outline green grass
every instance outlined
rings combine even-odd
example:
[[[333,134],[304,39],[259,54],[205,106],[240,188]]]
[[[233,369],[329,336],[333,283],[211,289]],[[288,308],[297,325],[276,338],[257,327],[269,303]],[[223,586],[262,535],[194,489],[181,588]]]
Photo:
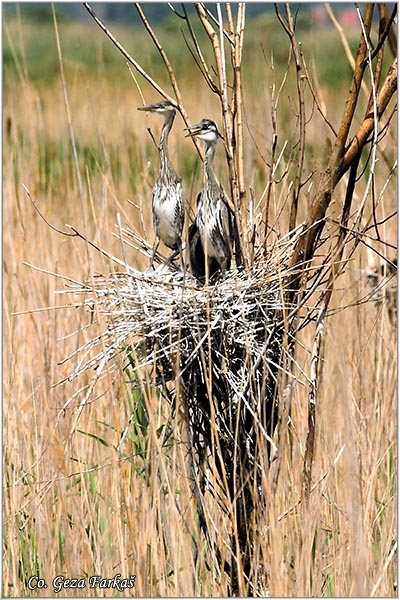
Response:
[[[27,74],[29,80],[38,84],[48,85],[59,78],[59,64],[56,49],[56,43],[52,18],[35,22],[27,17],[21,21],[6,13],[3,17],[4,29],[3,64],[5,80],[21,77],[21,73]],[[124,59],[106,36],[100,36],[96,25],[83,22],[60,21],[59,25],[66,72],[67,76],[96,77],[100,76],[115,77],[127,83],[130,77],[124,66]],[[267,15],[249,20],[246,27],[243,64],[245,80],[248,86],[263,83],[262,70],[269,70],[253,58],[263,48],[269,61],[272,53],[278,73],[284,71],[288,58],[287,36],[277,24],[274,14]],[[351,71],[334,29],[325,30],[323,35],[317,35],[312,26],[306,27],[307,20],[302,28],[300,22],[298,38],[303,47],[307,63],[316,65],[320,84],[335,89],[342,87],[345,80],[351,76]],[[139,62],[155,79],[167,82],[166,73],[159,53],[142,28],[118,25],[110,25],[111,31],[134,58],[140,58]],[[177,32],[176,18],[171,16],[162,26],[157,28],[157,34],[169,58],[178,79],[182,79],[196,67],[184,44],[183,32],[191,45],[190,37],[183,23]],[[193,20],[194,29],[207,61],[213,56],[205,35],[197,21]],[[358,33],[350,36],[350,46],[355,52],[358,42]],[[318,60],[322,52],[325,60]]]

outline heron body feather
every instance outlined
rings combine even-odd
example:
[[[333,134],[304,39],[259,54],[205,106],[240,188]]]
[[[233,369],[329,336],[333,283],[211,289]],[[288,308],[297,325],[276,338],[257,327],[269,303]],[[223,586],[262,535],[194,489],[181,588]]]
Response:
[[[157,181],[154,188],[152,205],[153,215],[153,224],[155,235],[162,240],[167,247],[175,250],[179,248],[181,244],[181,238],[184,220],[182,182],[178,180],[170,184],[166,185]]]
[[[167,101],[162,101],[157,103],[140,108],[140,110],[147,110],[164,116],[164,122],[160,137],[159,149],[160,165],[159,174],[153,189],[152,204],[153,226],[156,239],[153,250],[152,263],[160,240],[169,248],[175,250],[181,250],[181,241],[184,222],[184,197],[181,177],[176,172],[169,158],[168,145],[168,137],[175,118],[176,107]]]
[[[230,215],[222,190],[220,190],[220,195],[216,198],[206,189],[201,195],[196,217],[197,224],[205,254],[209,260],[214,258],[223,270],[230,268],[231,255],[230,230]]]
[[[201,122],[188,128],[189,136],[194,136],[204,141],[206,146],[204,165],[204,174],[203,189],[199,196],[196,217],[196,224],[204,251],[205,260],[209,273],[212,262],[216,260],[223,274],[229,269],[231,264],[234,223],[233,214],[229,208],[227,198],[215,174],[213,165],[217,142],[220,135],[214,122],[204,118]]]

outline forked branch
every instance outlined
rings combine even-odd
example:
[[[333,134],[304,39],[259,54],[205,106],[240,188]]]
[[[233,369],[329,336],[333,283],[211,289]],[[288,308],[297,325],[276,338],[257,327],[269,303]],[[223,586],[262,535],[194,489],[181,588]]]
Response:
[[[321,175],[320,184],[310,208],[304,233],[298,241],[293,256],[293,265],[312,259],[318,239],[324,226],[326,212],[331,200],[333,191],[343,176],[357,159],[363,147],[368,143],[368,139],[374,127],[376,117],[380,119],[397,90],[397,58],[392,64],[376,98],[376,116],[375,118],[373,110],[366,115],[356,134],[346,149],[346,143],[357,105],[363,75],[365,70],[368,46],[366,37],[370,33],[372,21],[373,5],[367,4],[363,21],[364,32],[362,32],[356,59],[352,83],[347,100],[338,134],[328,163],[324,171]],[[301,280],[298,276],[292,288],[298,289]]]

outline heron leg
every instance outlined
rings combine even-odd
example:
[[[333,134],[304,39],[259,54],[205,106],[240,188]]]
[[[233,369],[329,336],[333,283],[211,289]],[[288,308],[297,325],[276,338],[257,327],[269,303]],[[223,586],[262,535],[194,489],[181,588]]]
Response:
[[[172,253],[168,258],[168,262],[172,262],[179,254],[181,254],[182,249],[180,245],[179,248],[178,248],[172,252]]]
[[[179,252],[180,258],[180,262],[182,271],[185,275],[186,270],[186,266],[185,262],[183,249],[182,244],[182,242],[179,242],[179,246],[177,251]]]
[[[183,253],[183,249],[182,244],[180,241],[177,249],[173,251],[171,255],[167,259],[165,264],[171,264],[179,255],[180,257],[180,265],[183,272],[185,272],[185,263]]]
[[[156,238],[153,246],[151,259],[150,263],[150,267],[154,269],[154,259],[159,246],[160,240],[157,236]]]

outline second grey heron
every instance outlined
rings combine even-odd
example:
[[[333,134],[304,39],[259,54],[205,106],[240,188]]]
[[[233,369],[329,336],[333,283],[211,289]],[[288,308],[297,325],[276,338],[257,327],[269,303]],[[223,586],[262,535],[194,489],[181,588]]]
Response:
[[[180,251],[182,246],[182,233],[184,221],[184,204],[182,180],[175,170],[169,158],[168,139],[176,114],[176,107],[170,102],[166,100],[138,108],[140,110],[153,112],[161,115],[165,118],[160,137],[159,148],[160,164],[159,173],[153,191],[152,203],[153,227],[156,238],[154,243],[151,261],[152,266],[160,240],[170,249]]]
[[[204,119],[200,122],[185,129],[190,137],[196,137],[204,141],[206,146],[205,152],[203,188],[199,196],[195,223],[203,248],[205,259],[205,278],[209,277],[216,261],[224,274],[230,268],[233,244],[236,239],[234,216],[229,207],[227,198],[222,187],[215,174],[213,165],[218,137],[221,137],[215,123],[208,119]]]

